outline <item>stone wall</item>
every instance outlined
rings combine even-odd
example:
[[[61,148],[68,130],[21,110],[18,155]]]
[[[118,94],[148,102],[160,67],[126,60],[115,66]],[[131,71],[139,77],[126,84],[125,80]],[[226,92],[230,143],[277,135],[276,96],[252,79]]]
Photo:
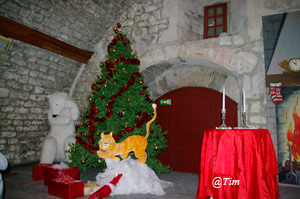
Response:
[[[152,98],[155,99],[169,91],[178,88],[189,86],[197,86],[211,88],[220,92],[225,84],[226,90],[226,94],[238,103],[240,107],[242,89],[245,88],[247,93],[247,107],[249,118],[248,123],[256,127],[266,127],[266,111],[264,73],[263,47],[262,40],[250,41],[248,36],[243,35],[248,31],[241,29],[236,29],[230,28],[228,33],[222,37],[212,39],[202,40],[201,33],[203,25],[203,21],[199,21],[196,25],[195,15],[200,20],[203,15],[203,5],[210,5],[205,1],[184,1],[185,6],[181,6],[182,1],[178,0],[163,0],[149,1],[139,0],[128,9],[120,18],[120,22],[123,26],[122,31],[128,33],[128,37],[133,41],[133,47],[141,61],[140,69],[144,76]],[[99,62],[105,59],[107,44],[113,38],[112,26],[99,42],[91,61],[88,65],[77,91],[75,95],[76,99],[83,107],[84,105],[82,98],[87,98],[83,91],[89,88],[92,82],[99,73]],[[229,3],[234,6],[229,8],[229,15],[238,17],[238,14],[234,12],[239,2],[236,0]],[[244,12],[241,17],[243,24],[246,17]],[[185,16],[186,22],[182,21],[183,14]],[[191,27],[189,30],[185,27]],[[91,71],[95,71],[94,75]]]
[[[207,0],[118,0],[80,0],[76,1],[42,0],[0,0],[0,14],[61,40],[80,48],[95,52],[89,63],[85,66],[63,57],[14,40],[8,54],[0,54],[0,68],[1,76],[0,83],[0,150],[9,160],[12,165],[38,161],[42,141],[49,129],[47,118],[48,104],[45,96],[55,91],[64,91],[69,92],[73,82],[76,89],[74,97],[82,111],[88,102],[87,98],[92,83],[100,72],[99,63],[104,60],[107,54],[106,49],[113,36],[113,28],[119,21],[122,25],[122,31],[126,33],[133,43],[133,47],[141,61],[140,69],[144,76],[152,98],[156,98],[171,90],[187,86],[202,86],[221,91],[222,86],[226,84],[226,94],[239,104],[239,115],[241,109],[240,105],[242,88],[246,89],[247,100],[248,122],[251,126],[266,128],[274,128],[267,124],[271,122],[268,117],[266,95],[262,32],[262,16],[300,10],[300,2],[296,0],[233,0],[229,1]],[[228,2],[228,33],[219,38],[202,40],[203,22],[203,6],[221,2]]]
[[[81,64],[72,60],[18,41],[14,40],[10,49],[6,54],[0,54],[0,137],[0,151],[8,158],[10,165],[22,164],[40,160],[39,159],[42,142],[49,130],[49,126],[47,116],[48,108],[47,95],[56,91],[64,91],[68,93],[76,76]],[[77,47],[87,50],[92,51],[96,43],[101,37],[106,28],[116,21],[123,9],[125,9],[131,4],[131,0],[120,0],[117,4],[114,0],[104,1],[106,0],[90,1],[80,0],[76,1],[44,0],[0,0],[0,15],[11,19]]]
[[[144,76],[152,98],[155,99],[169,91],[178,88],[189,86],[199,86],[211,88],[220,92],[224,84],[226,88],[226,94],[239,104],[239,115],[241,111],[241,91],[245,87],[247,100],[248,124],[253,127],[268,128],[268,122],[265,80],[264,50],[262,34],[262,16],[278,13],[284,11],[293,11],[300,8],[299,2],[295,0],[290,1],[280,0],[271,1],[251,0],[241,0],[221,1],[228,3],[228,33],[217,38],[202,40],[203,20],[203,7],[220,1],[192,0],[168,0],[158,0],[150,1],[138,0],[121,17],[119,21],[123,26],[122,31],[126,33],[133,43],[133,47],[141,61],[140,69]],[[97,44],[94,55],[85,72],[77,92],[76,97],[81,106],[85,106],[82,99],[87,97],[83,90],[90,89],[90,85],[100,71],[98,62],[105,60],[107,46],[113,35],[112,26]]]

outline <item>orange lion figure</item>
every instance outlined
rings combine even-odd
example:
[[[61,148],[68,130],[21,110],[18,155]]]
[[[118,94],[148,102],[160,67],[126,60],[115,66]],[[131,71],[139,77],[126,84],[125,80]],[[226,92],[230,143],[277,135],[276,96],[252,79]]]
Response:
[[[97,152],[98,156],[102,158],[109,158],[113,159],[117,161],[121,160],[115,156],[119,155],[124,159],[126,159],[131,151],[133,151],[139,163],[145,163],[147,159],[146,149],[148,144],[147,139],[149,136],[150,126],[152,122],[154,122],[157,116],[157,112],[156,109],[157,105],[156,104],[152,104],[153,110],[154,110],[154,114],[153,118],[149,121],[148,121],[146,125],[146,129],[147,133],[145,137],[140,135],[134,135],[130,136],[120,143],[116,143],[112,135],[112,131],[110,134],[106,134],[106,136],[103,132],[101,135],[101,139],[99,141],[99,149]]]

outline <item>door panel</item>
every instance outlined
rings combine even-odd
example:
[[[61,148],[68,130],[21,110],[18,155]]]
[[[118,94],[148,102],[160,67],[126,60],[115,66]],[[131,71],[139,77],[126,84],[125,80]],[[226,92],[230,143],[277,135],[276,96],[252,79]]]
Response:
[[[176,171],[198,173],[200,160],[201,147],[204,129],[209,128],[214,128],[221,125],[221,117],[222,93],[210,89],[198,87],[187,87],[171,91],[156,100],[157,105],[160,99],[171,99],[171,105],[158,105],[157,111],[158,113],[157,121],[162,127],[163,131],[168,131],[166,138],[168,141],[168,149],[162,152],[158,158],[165,164],[171,166],[175,172]],[[227,116],[226,124],[232,126],[237,126],[237,105],[234,101],[227,97],[226,98],[226,106]]]

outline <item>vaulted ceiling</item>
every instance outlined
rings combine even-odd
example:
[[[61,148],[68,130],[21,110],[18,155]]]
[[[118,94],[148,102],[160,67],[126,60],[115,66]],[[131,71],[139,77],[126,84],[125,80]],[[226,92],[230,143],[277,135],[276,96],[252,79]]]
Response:
[[[13,20],[41,32],[79,48],[89,51],[93,51],[95,44],[100,40],[102,35],[108,28],[117,23],[120,16],[130,5],[137,0],[33,0],[29,1],[11,0],[5,0],[0,2],[0,15]]]

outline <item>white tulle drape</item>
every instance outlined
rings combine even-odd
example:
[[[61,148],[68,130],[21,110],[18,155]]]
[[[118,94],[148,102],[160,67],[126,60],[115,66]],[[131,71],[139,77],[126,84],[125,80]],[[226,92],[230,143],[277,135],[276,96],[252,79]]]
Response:
[[[157,177],[154,171],[145,164],[142,164],[137,161],[132,159],[129,156],[127,159],[117,162],[109,158],[105,159],[107,166],[107,168],[104,173],[99,173],[96,177],[97,183],[102,187],[110,181],[120,173],[123,174],[119,182],[111,194],[111,195],[115,195],[144,194],[165,195],[164,189],[170,186],[173,186],[174,183],[161,180]]]

